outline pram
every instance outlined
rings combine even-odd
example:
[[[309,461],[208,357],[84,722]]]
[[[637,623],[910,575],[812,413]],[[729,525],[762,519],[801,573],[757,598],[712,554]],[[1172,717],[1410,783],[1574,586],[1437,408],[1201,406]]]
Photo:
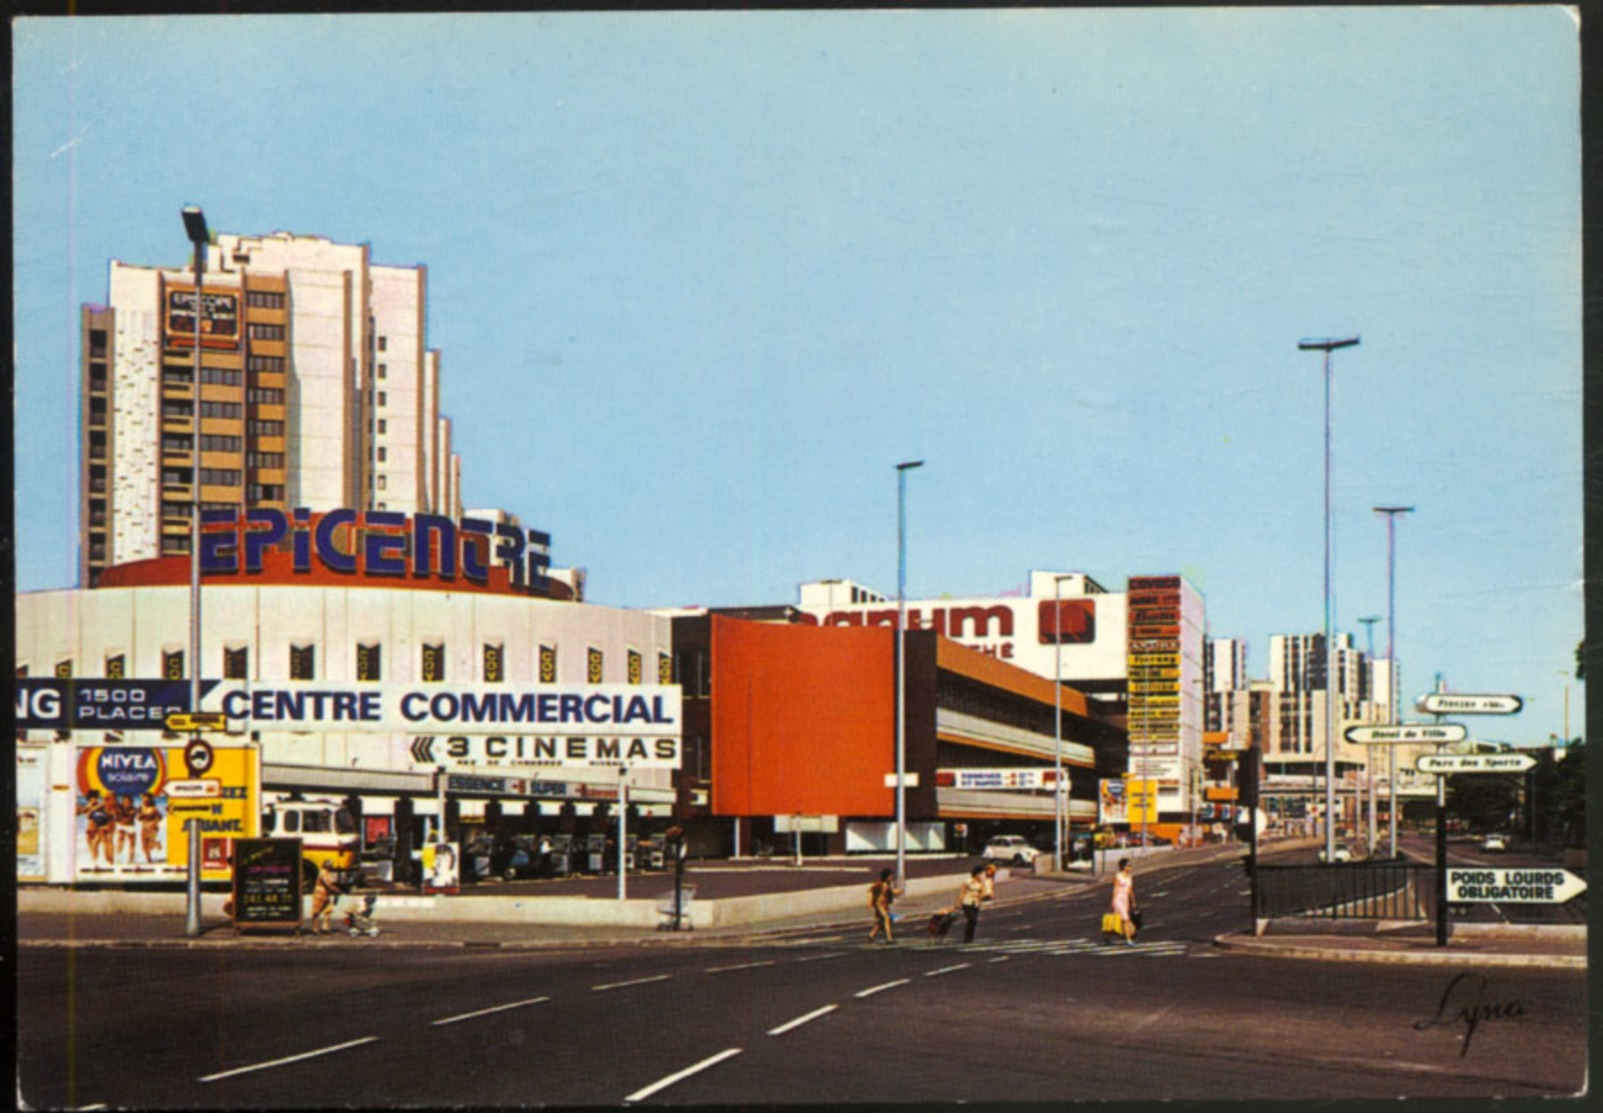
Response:
[[[360,906],[354,906],[345,912],[344,922],[348,935],[352,937],[377,937],[380,933],[380,928],[372,916],[376,907],[377,895],[369,892],[363,896]]]

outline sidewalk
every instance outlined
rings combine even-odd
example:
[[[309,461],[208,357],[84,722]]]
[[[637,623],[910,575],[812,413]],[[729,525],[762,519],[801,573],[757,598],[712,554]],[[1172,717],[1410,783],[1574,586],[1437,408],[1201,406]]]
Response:
[[[1510,925],[1468,924],[1451,926],[1447,946],[1438,947],[1435,927],[1415,924],[1399,928],[1379,929],[1369,933],[1267,933],[1257,937],[1246,931],[1216,937],[1215,946],[1228,951],[1318,961],[1424,965],[1538,967],[1587,970],[1587,928],[1583,925]]]

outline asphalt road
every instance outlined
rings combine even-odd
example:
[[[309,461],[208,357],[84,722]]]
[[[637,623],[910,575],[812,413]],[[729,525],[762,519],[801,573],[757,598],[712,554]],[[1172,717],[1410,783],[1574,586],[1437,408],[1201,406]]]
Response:
[[[869,945],[866,922],[754,937],[739,943],[524,952],[401,949],[348,942],[333,950],[25,950],[19,961],[19,1101],[37,1108],[232,1109],[1002,1105],[1060,1102],[1565,1096],[1582,1088],[1586,1068],[1584,974],[1299,962],[1218,952],[1211,938],[1244,925],[1246,880],[1238,864],[1150,870],[1137,879],[1148,920],[1137,948],[1100,944],[1101,893],[1041,903],[1000,904],[984,913],[974,945],[960,946],[961,927],[939,945],[905,925],[895,947]]]

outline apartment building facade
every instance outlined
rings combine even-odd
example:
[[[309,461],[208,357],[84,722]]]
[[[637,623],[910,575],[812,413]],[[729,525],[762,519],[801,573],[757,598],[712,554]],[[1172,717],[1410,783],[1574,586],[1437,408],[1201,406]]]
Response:
[[[451,446],[449,421],[439,412],[440,354],[426,347],[426,268],[375,265],[369,246],[337,244],[324,238],[277,233],[263,237],[219,233],[208,247],[199,293],[192,265],[175,269],[111,262],[106,303],[81,308],[81,415],[80,586],[93,587],[108,566],[188,552],[192,509],[364,509],[461,517],[460,463]]]

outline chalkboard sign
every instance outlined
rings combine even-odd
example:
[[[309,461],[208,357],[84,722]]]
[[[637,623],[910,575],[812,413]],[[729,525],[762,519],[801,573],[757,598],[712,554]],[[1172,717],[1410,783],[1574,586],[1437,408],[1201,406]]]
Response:
[[[237,839],[234,844],[233,893],[233,916],[236,929],[298,928],[302,920],[302,843],[300,838],[272,838],[268,839]]]

